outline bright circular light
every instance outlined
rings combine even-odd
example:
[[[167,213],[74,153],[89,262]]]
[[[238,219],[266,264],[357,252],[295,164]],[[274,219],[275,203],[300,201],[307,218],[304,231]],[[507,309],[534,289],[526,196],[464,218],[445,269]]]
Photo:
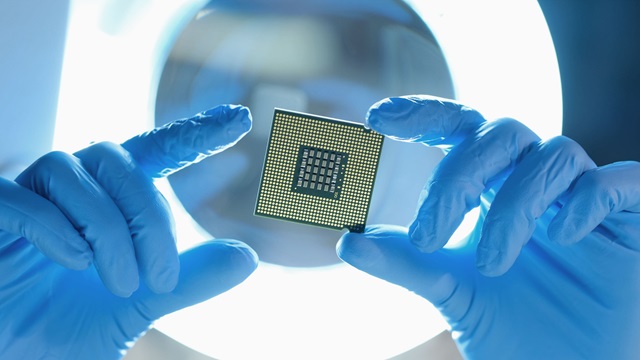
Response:
[[[329,358],[333,359],[386,358],[396,355],[424,342],[446,328],[445,322],[428,302],[405,290],[368,276],[344,265],[310,269],[289,269],[263,263],[246,282],[217,298],[166,317],[157,322],[156,327],[182,343],[210,356],[227,359],[264,358]],[[93,2],[74,2],[64,65],[54,147],[72,152],[94,140],[120,141],[152,126],[151,110],[160,70],[174,34],[207,1],[137,2],[135,18],[118,29],[102,27],[104,6],[117,1],[104,0]],[[562,114],[560,80],[555,53],[547,25],[536,1],[407,0],[432,30],[444,52],[454,80],[458,100],[478,109],[488,117],[509,116],[520,120],[544,138],[560,134]],[[160,183],[176,214],[181,249],[206,238],[176,199],[165,181]]]

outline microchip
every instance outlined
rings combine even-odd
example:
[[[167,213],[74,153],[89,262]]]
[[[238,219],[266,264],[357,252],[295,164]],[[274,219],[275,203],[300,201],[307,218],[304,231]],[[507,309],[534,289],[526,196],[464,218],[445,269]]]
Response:
[[[256,215],[336,229],[347,229],[353,232],[363,232],[365,226],[383,142],[383,136],[357,123],[280,109],[275,110],[255,211]]]

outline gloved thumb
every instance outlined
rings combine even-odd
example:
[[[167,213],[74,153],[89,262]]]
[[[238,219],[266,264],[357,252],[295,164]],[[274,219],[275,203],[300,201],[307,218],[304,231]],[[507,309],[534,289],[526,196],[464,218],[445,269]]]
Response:
[[[172,292],[161,294],[157,294],[145,288],[135,293],[134,300],[139,306],[134,306],[135,310],[148,312],[140,315],[152,321],[165,315],[189,306],[202,302],[218,295],[234,287],[242,282],[256,269],[258,262],[257,254],[244,243],[238,241],[218,239],[203,243],[180,254],[180,272],[178,284]]]
[[[433,253],[424,253],[417,249],[411,242],[406,228],[397,226],[385,225],[368,226],[364,233],[346,233],[340,240],[337,246],[337,254],[344,261],[358,269],[384,280],[403,287],[427,299],[448,318],[457,318],[462,309],[468,297],[466,280],[469,274],[477,273],[474,266],[473,252],[466,249],[442,249]]]

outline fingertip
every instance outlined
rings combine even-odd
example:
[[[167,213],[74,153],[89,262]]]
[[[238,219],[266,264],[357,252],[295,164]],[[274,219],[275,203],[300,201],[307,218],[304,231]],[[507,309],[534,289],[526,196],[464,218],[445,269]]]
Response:
[[[237,262],[242,263],[244,268],[246,268],[249,272],[247,276],[251,274],[257,267],[259,263],[259,257],[257,253],[249,246],[243,242],[236,240],[224,240],[224,243],[226,246],[235,250],[235,257],[238,257]]]
[[[500,250],[478,246],[476,254],[476,266],[479,272],[484,275],[488,277],[494,277],[502,275],[508,270],[509,266],[504,263],[503,259],[503,255]]]
[[[73,232],[68,231],[64,236],[56,236],[56,234],[49,238],[42,239],[36,236],[33,237],[33,244],[46,256],[55,262],[71,270],[77,270],[79,271],[87,269],[92,264],[94,255],[92,249],[83,238],[74,230]]]
[[[33,243],[41,252],[52,260],[69,269],[74,270],[85,270],[92,264],[94,255],[92,249],[82,236],[79,235],[75,229],[72,231],[63,231],[64,235],[58,236],[53,235],[56,240],[52,241],[52,238],[42,239],[35,237]]]
[[[225,104],[207,110],[200,113],[199,118],[206,121],[212,121],[226,124],[226,134],[230,143],[238,140],[248,133],[251,129],[253,120],[249,108],[241,105],[229,104]]]
[[[481,237],[476,250],[476,266],[479,272],[484,275],[490,277],[500,276],[506,273],[512,266],[520,254],[522,247],[526,241],[518,241],[524,237],[520,229],[517,229],[519,224],[511,222],[493,221],[485,219],[482,230]]]
[[[547,228],[547,235],[550,240],[561,245],[569,245],[572,241],[565,230],[565,217],[558,213],[550,222]]]
[[[405,125],[412,123],[410,120],[414,114],[412,109],[416,104],[411,97],[390,97],[379,101],[370,107],[367,113],[364,125],[370,128],[393,139],[407,141],[417,140],[419,138],[418,134],[411,135],[414,129]]]
[[[380,100],[372,105],[370,107],[367,112],[365,119],[365,124],[370,126],[373,124],[377,124],[380,119],[380,117],[385,111],[388,111],[388,108],[392,106],[392,98],[386,98]]]
[[[259,260],[257,253],[250,247],[246,244],[240,241],[227,239],[223,240],[213,240],[225,250],[218,252],[217,256],[224,256],[225,260],[217,260],[224,266],[225,282],[227,283],[226,288],[230,289],[243,282],[258,268]]]
[[[128,298],[139,288],[140,280],[138,273],[137,268],[131,269],[125,269],[119,266],[123,264],[111,264],[104,266],[106,270],[94,259],[94,266],[105,287],[116,296],[124,298]],[[129,268],[127,265],[125,268]]]
[[[336,246],[336,251],[339,258],[357,268],[367,268],[381,257],[379,250],[374,246],[368,237],[367,233],[371,231],[371,228],[367,228],[364,233],[357,233],[349,232],[342,235]]]
[[[519,234],[510,232],[505,228],[495,224],[489,224],[485,221],[482,234],[476,250],[476,266],[479,272],[484,275],[490,277],[494,277],[503,275],[513,266],[521,251],[523,244],[517,241]]]
[[[247,133],[251,130],[253,121],[251,113],[249,108],[241,105],[228,105],[230,113],[231,121],[237,123],[237,129],[238,133],[243,135]]]
[[[129,297],[135,292],[139,289],[140,284],[140,280],[139,275],[138,277],[136,273],[136,276],[132,276],[132,277],[127,285],[121,289],[121,290],[123,294],[127,294],[126,295],[122,297]]]
[[[249,246],[243,242],[231,239],[216,239],[204,244],[209,248],[210,253],[210,261],[214,261],[220,264],[226,271],[229,282],[233,283],[232,287],[240,283],[255,271],[259,263],[259,258],[256,252]],[[200,254],[206,254],[204,251]],[[220,271],[221,269],[216,270]]]
[[[440,244],[436,239],[434,233],[427,230],[420,222],[416,220],[410,225],[408,233],[411,242],[416,248],[422,252],[427,253],[432,253],[438,250],[444,246],[444,244]]]
[[[158,294],[167,293],[173,291],[177,285],[179,280],[180,268],[179,261],[176,255],[176,262],[171,264],[170,266],[164,266],[162,269],[155,273],[153,277],[149,276],[146,276],[145,282],[151,291]]]
[[[339,258],[347,262],[358,254],[358,251],[354,251],[360,238],[363,236],[363,233],[357,233],[347,232],[341,236],[336,245],[336,253]]]
[[[477,268],[479,272],[483,275],[487,277],[498,277],[503,275],[507,272],[508,268],[507,269],[503,269],[498,267],[494,267],[478,266]]]
[[[126,282],[124,281],[115,285],[107,286],[108,289],[115,295],[122,298],[128,298],[132,296],[134,292],[138,290],[139,286],[139,278],[135,277]]]
[[[71,270],[81,271],[85,270],[92,264],[93,256],[93,252],[89,250],[80,254],[79,256],[74,256],[73,258],[69,258],[65,259],[66,261],[61,264]]]
[[[547,234],[550,240],[562,246],[568,246],[578,242],[582,237],[586,236],[585,231],[576,226],[576,224],[569,220],[560,213],[554,217],[548,226],[547,230]]]

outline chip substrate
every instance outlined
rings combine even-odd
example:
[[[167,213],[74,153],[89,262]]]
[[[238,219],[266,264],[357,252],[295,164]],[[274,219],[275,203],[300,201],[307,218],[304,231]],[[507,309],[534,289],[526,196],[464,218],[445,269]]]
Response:
[[[365,226],[383,142],[383,136],[357,123],[275,108],[273,120],[255,211],[255,215],[297,222],[335,229],[347,229],[353,232],[363,232]]]

